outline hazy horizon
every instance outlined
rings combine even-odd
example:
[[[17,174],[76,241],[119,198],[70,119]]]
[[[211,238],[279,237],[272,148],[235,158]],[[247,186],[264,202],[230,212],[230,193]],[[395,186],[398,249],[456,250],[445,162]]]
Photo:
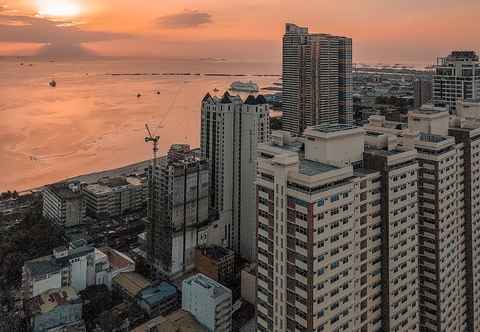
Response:
[[[45,57],[69,57],[100,56],[150,58],[224,58],[234,61],[258,61],[281,62],[281,41],[285,23],[290,22],[309,27],[310,31],[353,37],[354,62],[413,63],[429,64],[435,62],[437,57],[445,56],[453,49],[480,50],[480,42],[476,36],[477,31],[476,14],[480,8],[480,2],[472,0],[425,0],[421,2],[410,0],[368,0],[362,1],[346,0],[340,4],[324,0],[313,2],[301,0],[294,3],[271,0],[248,0],[236,4],[233,11],[230,4],[211,0],[166,0],[161,3],[149,1],[140,3],[128,0],[0,0],[0,56],[18,56],[41,55]]]

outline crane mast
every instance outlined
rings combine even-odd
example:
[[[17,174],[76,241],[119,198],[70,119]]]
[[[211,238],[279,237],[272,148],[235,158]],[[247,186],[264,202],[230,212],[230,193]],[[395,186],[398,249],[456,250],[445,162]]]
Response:
[[[151,168],[149,176],[149,192],[148,213],[150,237],[152,237],[155,232],[156,217],[155,208],[154,204],[156,196],[155,190],[156,186],[156,182],[154,174],[157,168],[157,160],[159,148],[159,144],[160,136],[153,136],[148,125],[149,124],[145,124],[145,128],[148,134],[145,138],[145,143],[152,143],[153,147],[152,153],[153,157],[151,164]],[[150,257],[154,252],[154,246],[153,241],[147,237],[147,245],[149,249],[147,253],[148,259],[152,262],[154,257]]]

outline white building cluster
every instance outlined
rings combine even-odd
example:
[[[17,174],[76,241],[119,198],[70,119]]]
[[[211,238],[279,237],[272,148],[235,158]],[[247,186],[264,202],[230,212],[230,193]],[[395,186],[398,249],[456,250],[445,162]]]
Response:
[[[110,288],[112,278],[122,272],[129,272],[135,270],[135,263],[127,256],[111,248],[105,248],[97,249],[87,245],[71,243],[68,247],[59,247],[53,250],[53,254],[25,262],[22,275],[22,283],[23,297],[25,300],[30,299],[52,289],[60,289],[64,287],[71,287],[78,292],[83,290],[90,286],[97,285],[105,285]]]

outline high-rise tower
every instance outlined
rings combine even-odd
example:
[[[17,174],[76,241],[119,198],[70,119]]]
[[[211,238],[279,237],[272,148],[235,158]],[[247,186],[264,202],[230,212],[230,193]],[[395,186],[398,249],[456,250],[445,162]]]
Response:
[[[301,134],[306,127],[327,123],[353,123],[352,83],[352,42],[350,38],[334,36],[326,34],[309,33],[307,28],[288,23],[283,39],[283,90],[282,105],[284,129],[294,134]]]

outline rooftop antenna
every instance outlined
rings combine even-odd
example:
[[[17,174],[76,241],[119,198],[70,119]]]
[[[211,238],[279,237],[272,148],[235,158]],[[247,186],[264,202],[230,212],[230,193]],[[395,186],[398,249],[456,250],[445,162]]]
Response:
[[[151,162],[151,167],[149,177],[149,191],[148,214],[148,218],[150,230],[150,237],[152,237],[155,232],[156,216],[154,202],[157,195],[155,191],[156,183],[154,174],[155,174],[157,167],[157,160],[159,148],[159,144],[160,136],[153,136],[148,125],[149,124],[145,124],[145,128],[148,134],[145,138],[145,143],[153,143],[153,158]],[[153,258],[154,246],[153,242],[147,238],[147,243],[149,250],[147,253],[147,258],[152,262]]]

